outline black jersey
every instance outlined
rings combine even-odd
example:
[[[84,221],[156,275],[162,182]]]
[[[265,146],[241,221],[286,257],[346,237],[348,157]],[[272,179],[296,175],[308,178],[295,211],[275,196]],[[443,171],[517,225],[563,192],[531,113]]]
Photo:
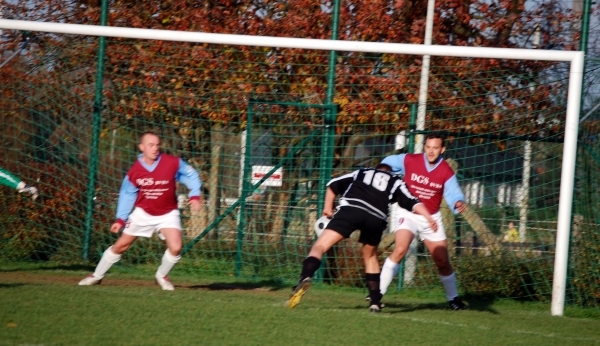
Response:
[[[412,195],[401,178],[387,171],[380,170],[373,168],[364,168],[331,180],[327,185],[337,195],[341,195],[339,202],[340,207],[346,206],[358,208],[362,209],[379,218],[387,220],[388,217],[389,205],[396,202],[403,208],[412,211],[413,207],[420,202],[417,198]]]

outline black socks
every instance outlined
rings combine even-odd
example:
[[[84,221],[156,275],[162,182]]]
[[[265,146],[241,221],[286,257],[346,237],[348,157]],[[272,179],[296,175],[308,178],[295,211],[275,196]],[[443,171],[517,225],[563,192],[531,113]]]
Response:
[[[313,277],[315,272],[318,270],[321,264],[321,260],[311,256],[312,257],[307,257],[303,262],[303,266],[301,274],[300,281],[301,281],[308,277]]]
[[[370,299],[372,305],[374,304],[379,305],[381,300],[382,296],[380,292],[380,273],[366,273],[365,277],[369,291]]]

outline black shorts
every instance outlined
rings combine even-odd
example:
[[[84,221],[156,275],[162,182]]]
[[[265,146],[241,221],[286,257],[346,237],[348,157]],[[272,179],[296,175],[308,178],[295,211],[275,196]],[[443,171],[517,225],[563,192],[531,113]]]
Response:
[[[348,206],[343,206],[334,214],[332,219],[328,224],[326,228],[335,231],[343,236],[347,238],[356,230],[360,230],[361,232],[359,239],[360,243],[376,246],[380,243],[383,232],[387,227],[387,220],[383,220],[359,208]]]

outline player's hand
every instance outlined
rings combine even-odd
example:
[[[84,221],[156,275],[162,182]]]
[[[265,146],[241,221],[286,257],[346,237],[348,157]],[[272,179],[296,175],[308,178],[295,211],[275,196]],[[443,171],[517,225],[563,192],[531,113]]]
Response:
[[[18,189],[18,192],[21,193],[26,193],[32,196],[32,199],[35,200],[39,195],[38,189],[35,187],[27,185],[26,185],[23,187]]]
[[[327,217],[331,219],[334,213],[333,213],[332,209],[324,209],[322,215]]]
[[[429,218],[428,220],[430,228],[435,232],[437,232],[438,228],[438,224],[437,223],[433,218]]]
[[[116,222],[112,224],[110,230],[113,233],[117,233],[121,230],[122,226],[121,223]]]
[[[466,208],[466,204],[462,201],[457,201],[454,206],[455,210],[459,213],[462,213]]]
[[[188,204],[189,204],[192,211],[200,211],[202,206],[204,203],[202,196],[201,195],[199,199],[194,199],[189,201]]]

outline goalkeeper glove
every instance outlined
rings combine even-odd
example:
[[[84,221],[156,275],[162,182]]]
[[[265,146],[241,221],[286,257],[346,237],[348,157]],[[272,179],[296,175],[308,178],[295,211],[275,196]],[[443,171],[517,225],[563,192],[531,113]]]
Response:
[[[17,186],[17,191],[20,193],[27,193],[31,195],[33,200],[34,200],[39,196],[38,189],[35,187],[27,185],[23,182],[20,182]]]

